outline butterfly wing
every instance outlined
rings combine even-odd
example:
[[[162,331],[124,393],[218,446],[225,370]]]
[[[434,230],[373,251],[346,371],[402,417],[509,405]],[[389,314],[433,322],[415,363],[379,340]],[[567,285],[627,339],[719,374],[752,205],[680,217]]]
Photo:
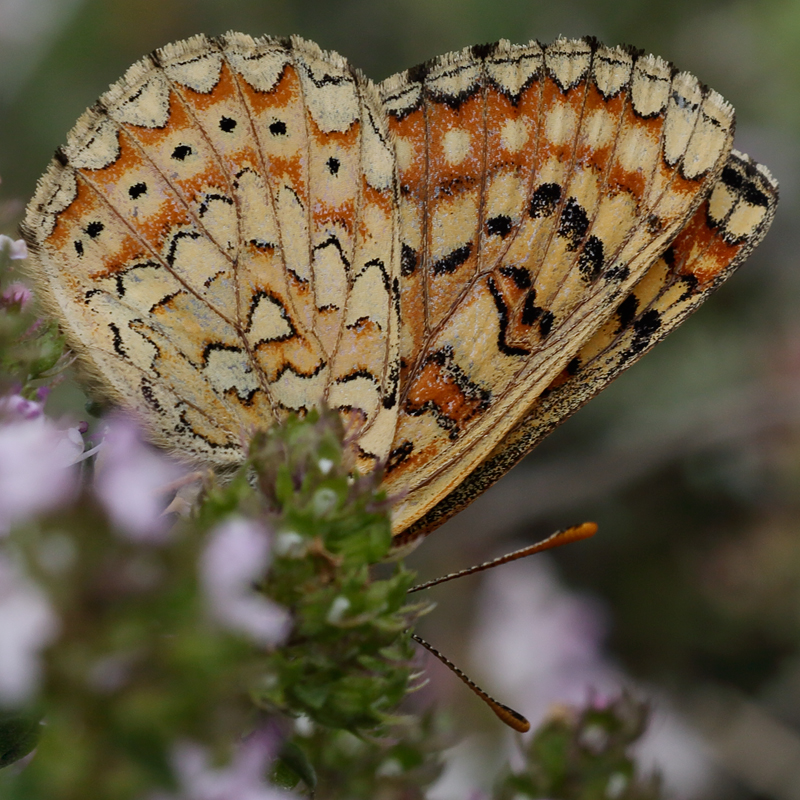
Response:
[[[746,156],[733,150],[720,178],[686,227],[655,263],[600,330],[586,342],[548,389],[535,399],[526,416],[462,483],[421,518],[395,538],[397,545],[411,542],[436,528],[468,504],[500,478],[557,426],[610,383],[619,373],[634,363],[703,303],[744,261],[763,238],[772,222],[778,201],[777,184],[766,169]]]
[[[395,501],[394,529],[397,536],[447,496],[516,427],[534,401],[599,330],[684,225],[716,181],[732,144],[733,113],[721,97],[657,58],[600,46],[594,40],[558,40],[544,49],[535,43],[520,48],[506,43],[447,55],[422,68],[390,78],[380,87],[397,151],[401,198],[401,375],[400,412],[384,484]]]
[[[394,158],[375,89],[340,57],[301,40],[260,39],[233,33],[219,40],[198,37],[163,48],[137,64],[81,118],[41,182],[28,210],[24,231],[36,259],[38,282],[98,390],[115,402],[136,411],[156,442],[189,459],[220,465],[241,461],[246,432],[325,403],[340,410],[359,433],[355,451],[363,471],[387,457],[396,417],[398,322],[395,296],[399,267]]]

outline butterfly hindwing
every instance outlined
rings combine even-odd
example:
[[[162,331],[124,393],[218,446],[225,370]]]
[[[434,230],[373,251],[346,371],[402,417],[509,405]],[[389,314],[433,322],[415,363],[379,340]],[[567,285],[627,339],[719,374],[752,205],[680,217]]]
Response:
[[[186,458],[219,465],[241,461],[245,433],[325,403],[339,409],[357,433],[357,464],[365,472],[387,457],[396,417],[399,259],[394,158],[375,88],[337,55],[324,53],[311,43],[230,34],[217,41],[200,36],[162,48],[132,67],[78,123],[37,190],[24,227],[50,307],[62,320],[69,340],[103,394],[137,412],[155,440]]]

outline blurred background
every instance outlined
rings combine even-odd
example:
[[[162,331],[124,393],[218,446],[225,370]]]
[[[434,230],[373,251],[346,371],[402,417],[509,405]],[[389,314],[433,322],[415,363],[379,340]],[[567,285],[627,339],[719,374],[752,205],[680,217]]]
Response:
[[[559,552],[430,590],[438,606],[419,631],[498,697],[539,722],[555,703],[599,702],[625,689],[652,700],[652,726],[640,750],[643,769],[662,769],[671,798],[753,800],[800,798],[800,245],[798,185],[800,150],[800,1],[780,0],[380,0],[0,0],[0,232],[13,235],[37,178],[79,114],[135,60],[155,47],[197,33],[299,34],[340,52],[375,80],[449,50],[504,37],[516,42],[592,34],[608,44],[628,43],[673,61],[722,93],[738,110],[736,146],[769,166],[781,185],[781,204],[771,232],[743,269],[687,323],[559,429],[503,481],[422,544],[409,561],[428,579],[506,552],[570,524],[593,519],[601,526],[596,538]],[[430,692],[450,704],[456,738],[449,769],[431,797],[447,800],[491,784],[492,770],[515,747],[486,709],[434,662]]]

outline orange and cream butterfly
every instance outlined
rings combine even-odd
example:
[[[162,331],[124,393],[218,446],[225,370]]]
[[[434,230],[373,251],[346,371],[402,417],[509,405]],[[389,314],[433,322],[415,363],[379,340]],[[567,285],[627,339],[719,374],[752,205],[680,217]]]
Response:
[[[82,116],[40,182],[23,223],[38,286],[98,393],[137,414],[154,442],[190,461],[222,468],[241,462],[249,433],[324,404],[340,411],[352,433],[354,463],[363,472],[384,467],[383,485],[393,500],[393,530],[397,546],[413,544],[488,487],[550,431],[683,320],[747,257],[771,225],[778,186],[764,167],[732,149],[734,111],[717,93],[657,57],[587,39],[513,45],[505,41],[448,54],[375,85],[338,56],[301,39],[252,38],[234,33],[215,39],[200,36],[164,47],[137,63]]]

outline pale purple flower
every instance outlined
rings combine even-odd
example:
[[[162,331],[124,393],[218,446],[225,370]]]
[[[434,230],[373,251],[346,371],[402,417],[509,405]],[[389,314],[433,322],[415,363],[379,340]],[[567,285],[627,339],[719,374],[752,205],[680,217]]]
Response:
[[[36,411],[35,404],[26,405],[29,401],[16,404],[16,411],[0,415],[0,535],[7,533],[13,523],[54,508],[65,502],[77,489],[77,474],[72,466],[83,449],[82,438],[78,444],[71,431],[61,431],[48,419]],[[14,399],[6,397],[4,402]]]
[[[32,292],[27,286],[19,282],[13,282],[7,286],[0,297],[0,306],[19,306],[20,309],[24,309],[29,303],[32,297]]]
[[[602,647],[606,628],[606,615],[598,601],[588,596],[569,591],[559,582],[549,560],[539,557],[503,566],[489,574],[483,588],[477,634],[474,640],[473,657],[481,675],[488,676],[487,687],[528,717],[534,729],[543,722],[552,706],[564,704],[582,708],[590,704],[600,708],[626,688],[649,698],[653,706],[648,730],[635,747],[645,771],[659,769],[672,797],[684,800],[701,795],[710,783],[712,772],[711,761],[699,735],[661,698],[655,697],[652,688],[639,686],[605,655]],[[451,781],[461,772],[474,770],[482,756],[479,748],[470,752],[466,762],[450,764]],[[516,751],[512,749],[509,754],[513,764]],[[432,800],[443,795],[430,794]]]
[[[28,252],[26,244],[24,240],[14,240],[5,235],[0,234],[0,252],[7,251],[8,255],[11,260],[21,260],[28,258]]]
[[[265,732],[258,732],[247,739],[238,750],[229,767],[215,769],[210,766],[207,750],[197,745],[186,743],[178,745],[173,752],[173,764],[180,788],[179,795],[163,795],[151,796],[150,800],[291,800],[297,796],[270,785],[264,777],[274,753],[274,738]]]
[[[164,489],[179,477],[181,470],[176,464],[141,441],[138,427],[127,417],[114,417],[109,423],[96,461],[95,492],[115,525],[126,537],[139,542],[163,542],[167,536],[168,518],[163,515],[165,504]]]
[[[200,564],[202,583],[212,617],[224,626],[247,636],[259,645],[270,647],[281,643],[288,634],[290,626],[288,611],[252,589],[253,584],[264,577],[270,562],[271,552],[271,537],[265,528],[256,522],[240,518],[231,518],[212,531]]]
[[[20,706],[30,699],[36,691],[41,675],[41,667],[39,657],[41,650],[54,640],[58,630],[57,618],[42,590],[22,574],[7,558],[0,556],[0,706],[9,707]]]
[[[42,403],[35,401],[29,400],[18,394],[14,394],[0,398],[0,419],[11,421],[18,419],[30,420],[39,417],[43,414],[43,408]]]
[[[616,696],[627,683],[625,677],[604,656],[601,649],[606,627],[604,611],[594,598],[566,591],[559,583],[547,561],[538,556],[536,560],[521,561],[498,568],[487,576],[473,653],[482,674],[491,675],[496,689],[530,720],[533,727],[538,726],[554,703],[584,706],[591,697]]]

